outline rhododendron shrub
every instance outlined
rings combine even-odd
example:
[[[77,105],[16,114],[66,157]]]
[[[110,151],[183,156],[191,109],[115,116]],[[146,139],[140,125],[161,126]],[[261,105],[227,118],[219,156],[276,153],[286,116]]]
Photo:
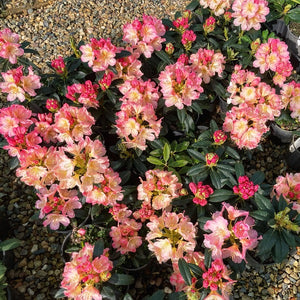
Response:
[[[183,13],[176,13],[174,20],[160,19],[146,15],[123,26],[123,47],[115,46],[110,38],[92,38],[88,42],[70,43],[73,53],[70,57],[57,56],[51,63],[50,74],[45,74],[26,57],[27,52],[34,53],[9,29],[0,30],[1,90],[8,98],[0,112],[0,133],[3,137],[1,144],[12,158],[9,163],[21,181],[36,190],[35,204],[44,225],[59,232],[70,229],[70,238],[65,238],[66,253],[73,252],[65,267],[60,294],[72,299],[130,298],[135,277],[119,272],[145,269],[144,280],[152,267],[159,271],[166,266],[173,269],[169,279],[176,297],[189,299],[229,299],[238,271],[246,266],[248,252],[262,262],[269,258],[280,263],[292,248],[299,245],[299,176],[290,172],[277,178],[275,185],[260,172],[250,169],[248,150],[258,148],[261,140],[269,141],[269,125],[288,112],[295,121],[299,119],[299,77],[292,69],[287,46],[272,33],[260,30],[269,12],[266,0],[202,0],[192,2]],[[226,102],[227,108],[222,108],[220,98]]]

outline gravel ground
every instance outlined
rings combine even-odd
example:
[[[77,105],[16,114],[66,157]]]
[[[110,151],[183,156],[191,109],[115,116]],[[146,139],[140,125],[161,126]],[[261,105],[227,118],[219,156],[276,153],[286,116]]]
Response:
[[[90,37],[103,38],[110,37],[114,43],[120,44],[122,25],[145,14],[151,14],[160,18],[165,17],[172,17],[177,10],[182,10],[189,1],[173,0],[122,0],[118,1],[102,0],[62,0],[58,1],[50,0],[12,0],[8,6],[8,15],[0,20],[0,28],[8,27],[20,35],[21,41],[31,41],[31,47],[39,52],[40,56],[31,57],[40,68],[47,70],[46,63],[61,55],[65,56],[70,54],[69,41],[72,36],[77,43],[81,40],[88,42]],[[0,239],[4,236],[14,236],[22,240],[22,246],[13,251],[14,255],[8,262],[10,266],[7,276],[9,282],[19,293],[15,299],[35,300],[52,299],[60,284],[63,265],[59,252],[63,236],[49,231],[42,226],[41,222],[34,217],[35,196],[32,189],[21,183],[8,168],[9,157],[1,149],[0,154],[0,205],[6,208],[0,221],[8,217],[10,228],[3,229],[0,223]],[[286,262],[258,268],[247,267],[246,271],[242,274],[234,290],[232,299],[264,299],[293,300],[300,299],[300,255],[299,251],[292,254]],[[258,153],[257,159],[249,162],[249,168],[267,170],[267,179],[272,180],[273,173],[286,172],[283,161],[283,149],[276,145],[270,145],[269,150],[271,154],[265,157],[266,152]],[[163,282],[160,274],[156,274],[150,285],[163,288]],[[143,284],[137,281],[136,290],[143,289]]]

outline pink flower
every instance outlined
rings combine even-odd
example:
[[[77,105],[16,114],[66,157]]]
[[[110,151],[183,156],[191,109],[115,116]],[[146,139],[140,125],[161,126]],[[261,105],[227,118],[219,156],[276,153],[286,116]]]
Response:
[[[92,107],[97,108],[99,105],[97,98],[97,93],[98,85],[96,84],[92,84],[91,80],[87,80],[86,82],[82,84],[78,83],[79,84],[76,83],[70,86],[67,86],[67,89],[68,93],[66,94],[66,98],[67,98],[75,102],[75,103],[79,103],[83,104],[84,107],[88,108]]]
[[[249,212],[236,209],[227,203],[223,202],[223,206],[222,210],[214,213],[211,220],[207,221],[204,226],[204,230],[210,230],[211,234],[204,234],[204,246],[212,250],[212,259],[219,259],[231,257],[234,262],[241,263],[245,258],[247,250],[252,250],[257,246],[259,238],[256,231],[252,228],[255,222],[249,215]],[[225,209],[226,210],[228,221],[224,216]]]
[[[165,100],[165,105],[168,107],[175,105],[179,109],[183,109],[184,105],[191,106],[193,100],[198,99],[203,90],[201,86],[202,79],[194,72],[190,66],[184,65],[180,63],[175,64],[166,66],[165,70],[160,73],[159,78],[162,93]]]
[[[163,215],[159,217],[153,216],[147,226],[150,230],[147,235],[146,238],[149,244],[148,247],[150,251],[153,251],[159,263],[165,262],[170,259],[174,262],[177,262],[179,258],[183,258],[184,254],[193,252],[196,245],[195,236],[196,238],[196,225],[190,222],[190,218],[181,213],[177,214],[173,212],[169,212],[163,211]]]
[[[231,4],[231,1],[229,0],[213,0],[215,1],[207,0],[200,0],[200,5],[206,8],[208,7],[216,16],[220,16],[220,15],[224,14],[225,11],[230,8]]]
[[[267,43],[261,44],[256,51],[255,56],[256,60],[253,62],[253,66],[259,68],[262,74],[269,70],[275,71],[275,76],[272,81],[277,85],[282,86],[287,77],[291,75],[293,68],[290,62],[290,56],[288,51],[288,47],[286,43],[274,38],[269,38]]]
[[[171,204],[172,199],[179,197],[179,192],[182,187],[182,184],[178,182],[178,177],[171,172],[156,169],[154,170],[149,170],[145,173],[146,181],[143,181],[140,177],[141,184],[137,187],[138,193],[138,199],[145,201],[142,203],[148,204],[155,210],[165,209]]]
[[[202,78],[205,83],[209,83],[211,77],[215,76],[216,72],[220,78],[225,67],[225,57],[220,53],[213,50],[205,49],[200,48],[197,52],[197,53],[191,55],[190,58],[190,62],[192,65],[193,70]]]
[[[136,50],[140,54],[144,54],[145,58],[150,58],[154,50],[160,51],[162,48],[162,43],[166,40],[162,37],[165,33],[165,28],[161,20],[151,16],[143,15],[143,19],[141,23],[137,18],[132,23],[128,23],[123,26],[123,30],[124,34],[123,37],[123,41],[131,44],[132,48]]]
[[[294,81],[291,82],[283,85],[280,94],[281,92],[281,99],[283,103],[285,109],[289,109],[291,112],[291,117],[298,120],[300,123],[300,83],[297,83]]]
[[[116,226],[111,227],[110,235],[113,241],[112,246],[118,251],[122,254],[125,254],[129,252],[136,252],[136,250],[142,243],[142,238],[138,235],[138,231],[142,228],[142,223],[139,223],[132,219],[126,218],[125,218]]]
[[[191,30],[186,30],[182,35],[181,41],[184,46],[184,49],[185,47],[186,51],[189,51],[191,49],[192,43],[192,42],[196,40],[196,34]]]
[[[58,75],[59,73],[60,75],[65,73],[66,69],[64,68],[66,67],[62,56],[60,56],[56,59],[55,59],[51,62],[51,66],[54,68]]]
[[[76,141],[83,139],[84,135],[89,135],[92,133],[91,126],[94,125],[95,121],[86,108],[82,107],[83,108],[78,108],[73,106],[69,106],[66,102],[59,110],[55,115],[55,120],[53,126],[54,130],[58,133],[57,138],[60,142],[73,143],[74,139]]]
[[[116,115],[117,116],[116,125],[117,130],[116,132],[119,137],[123,139],[123,143],[126,148],[138,148],[142,150],[145,150],[147,146],[145,141],[152,141],[159,136],[161,125],[162,118],[158,120],[156,115],[152,104],[143,105],[129,101],[121,104],[121,111],[117,112]]]
[[[86,243],[82,249],[78,252],[73,252],[71,261],[66,263],[63,273],[63,279],[60,286],[65,290],[64,292],[65,296],[77,300],[101,300],[102,298],[99,289],[99,284],[102,284],[110,279],[111,275],[111,271],[113,268],[113,264],[108,257],[108,248],[104,249],[103,254],[99,257],[93,258],[94,246]]]
[[[247,31],[253,28],[258,31],[261,27],[260,23],[264,23],[266,21],[266,17],[269,13],[268,2],[265,0],[235,0],[232,5],[232,9],[233,11],[232,16],[234,19],[234,25],[237,26],[241,25],[242,30]]]
[[[300,173],[294,173],[296,174],[288,173],[284,176],[278,176],[276,179],[276,184],[275,184],[271,193],[271,197],[275,196],[278,200],[281,194],[287,202],[288,203],[292,203],[293,205],[293,209],[300,213]]]
[[[253,182],[249,180],[249,179],[246,175],[244,176],[240,176],[238,180],[239,184],[239,186],[234,186],[233,189],[234,193],[239,195],[242,199],[246,200],[252,197],[257,191],[259,187],[259,185],[254,185],[254,183]]]
[[[104,71],[110,66],[114,66],[116,63],[115,55],[116,57],[117,48],[111,43],[110,39],[105,39],[101,38],[99,41],[94,38],[92,38],[89,44],[83,45],[79,48],[82,53],[81,60],[88,63],[89,67],[95,72]]]
[[[177,19],[173,21],[173,24],[179,32],[183,33],[188,27],[189,29],[189,18],[187,17],[181,17],[177,18]]]
[[[0,32],[0,57],[5,58],[3,59],[8,59],[11,64],[16,64],[17,62],[17,58],[18,56],[22,56],[24,54],[24,50],[22,49],[20,44],[18,43],[19,39],[19,35],[15,33],[11,32],[10,28],[6,28],[1,31]]]
[[[203,185],[203,182],[198,182],[197,186],[196,184],[191,182],[189,185],[189,187],[195,196],[193,199],[193,202],[202,206],[205,206],[207,203],[207,199],[212,193],[213,195],[213,189],[208,185]]]
[[[113,72],[109,71],[107,72],[109,73],[105,73],[102,78],[98,81],[100,88],[104,91],[106,91],[110,86],[112,82],[114,76]]]

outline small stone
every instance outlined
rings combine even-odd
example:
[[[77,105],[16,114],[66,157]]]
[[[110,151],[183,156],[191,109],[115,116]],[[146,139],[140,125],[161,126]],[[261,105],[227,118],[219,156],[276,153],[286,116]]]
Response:
[[[38,250],[38,245],[36,244],[35,243],[31,249],[31,253],[33,253]]]
[[[37,261],[34,261],[34,266],[35,268],[39,268],[42,264],[43,263],[39,260],[35,260]]]
[[[164,290],[165,293],[167,294],[171,294],[172,292],[172,291],[169,287],[165,287]]]
[[[30,296],[33,296],[34,295],[34,291],[30,288],[28,288],[27,291]]]
[[[21,260],[18,266],[21,268],[25,267],[27,264],[27,258],[25,258]]]

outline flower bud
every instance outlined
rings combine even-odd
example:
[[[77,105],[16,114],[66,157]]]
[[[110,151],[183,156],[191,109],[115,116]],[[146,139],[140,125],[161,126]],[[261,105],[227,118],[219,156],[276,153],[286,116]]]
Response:
[[[212,167],[216,166],[219,159],[218,155],[215,153],[207,153],[205,157],[206,161],[206,165],[210,167]]]
[[[214,144],[218,145],[222,145],[226,140],[227,139],[227,135],[222,130],[218,130],[213,133]]]
[[[206,35],[211,32],[213,32],[215,28],[216,22],[215,18],[211,16],[211,17],[208,18],[203,25],[203,27],[205,35]]]
[[[58,111],[59,107],[59,103],[57,99],[47,99],[46,103],[46,107],[50,112],[55,113]]]
[[[174,47],[172,43],[167,43],[165,48],[165,52],[169,55],[172,55],[174,52]]]

